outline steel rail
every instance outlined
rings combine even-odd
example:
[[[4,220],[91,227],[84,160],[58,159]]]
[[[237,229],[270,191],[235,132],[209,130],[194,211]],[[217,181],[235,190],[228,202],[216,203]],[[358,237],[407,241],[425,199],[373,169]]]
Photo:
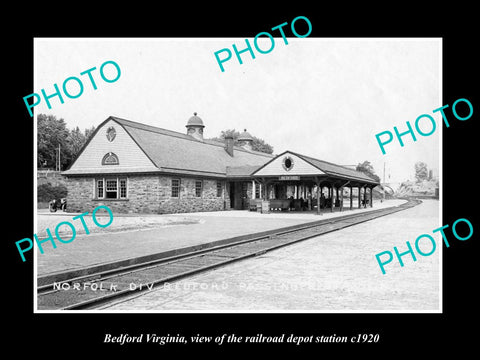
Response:
[[[397,206],[320,220],[297,226],[274,230],[270,233],[240,241],[199,250],[183,254],[111,270],[104,271],[61,281],[60,284],[68,284],[68,290],[53,289],[53,284],[37,287],[37,305],[40,304],[39,310],[76,310],[96,308],[120,299],[130,298],[149,289],[196,274],[248,258],[265,254],[270,251],[324,234],[345,228],[410,208],[419,204],[420,200],[409,200],[408,202]],[[86,291],[85,285],[117,279],[118,284],[125,285],[129,278],[148,280],[145,284],[151,284],[147,287],[126,288],[102,294],[100,290]],[[82,284],[84,290],[71,290],[72,284]],[[149,280],[153,273],[154,278]],[[81,298],[87,296],[86,300]],[[205,259],[207,263],[202,263]],[[156,274],[157,270],[161,274]]]

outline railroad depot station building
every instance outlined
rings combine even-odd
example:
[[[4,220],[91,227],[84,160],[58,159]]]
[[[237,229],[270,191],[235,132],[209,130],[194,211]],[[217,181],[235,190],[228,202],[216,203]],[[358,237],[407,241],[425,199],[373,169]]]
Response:
[[[240,146],[235,146],[233,138],[226,138],[224,143],[203,138],[204,122],[195,113],[186,124],[186,133],[180,133],[111,116],[99,125],[68,170],[61,173],[67,178],[68,200],[68,210],[74,212],[90,212],[99,205],[107,205],[113,212],[126,213],[173,213],[249,209],[261,212],[278,211],[312,211],[318,213],[349,208],[373,205],[372,189],[380,184],[365,174],[349,168],[289,151],[274,155],[251,150],[252,137],[246,130],[239,136]]]

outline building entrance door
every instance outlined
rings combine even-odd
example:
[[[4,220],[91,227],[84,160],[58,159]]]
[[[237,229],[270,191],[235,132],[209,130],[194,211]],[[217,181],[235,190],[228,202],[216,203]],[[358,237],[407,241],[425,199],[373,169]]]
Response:
[[[235,183],[233,182],[229,182],[229,191],[230,205],[230,209],[235,209]]]
[[[247,182],[229,182],[230,207],[232,209],[239,210],[248,209],[247,188]]]

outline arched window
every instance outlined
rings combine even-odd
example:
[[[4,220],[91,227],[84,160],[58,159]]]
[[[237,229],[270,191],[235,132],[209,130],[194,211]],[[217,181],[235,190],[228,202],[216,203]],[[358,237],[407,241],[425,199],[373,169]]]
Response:
[[[109,152],[103,157],[102,161],[102,165],[117,165],[119,164],[119,160],[117,155],[111,152]]]

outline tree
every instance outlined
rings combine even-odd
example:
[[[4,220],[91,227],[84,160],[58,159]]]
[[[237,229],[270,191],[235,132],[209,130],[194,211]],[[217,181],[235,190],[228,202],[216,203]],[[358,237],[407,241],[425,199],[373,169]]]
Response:
[[[273,154],[273,146],[272,146],[264,141],[265,140],[256,137],[252,135],[253,138],[252,147],[253,150],[270,154]]]
[[[77,156],[84,145],[93,134],[95,127],[89,129],[85,129],[83,133],[78,126],[70,131],[66,126],[64,119],[58,119],[52,115],[39,114],[37,117],[37,166],[56,169],[58,162],[59,145],[60,151],[61,171],[67,169]]]
[[[252,149],[256,151],[272,154],[273,152],[273,146],[267,143],[262,139],[256,137],[252,135],[253,140],[252,145]],[[222,131],[219,137],[209,138],[215,141],[224,142],[227,135],[233,136],[234,141],[234,145],[239,145],[238,138],[240,136],[240,132],[239,132],[234,129],[229,129]]]
[[[85,141],[89,141],[90,138],[93,134],[96,129],[96,128],[97,127],[93,126],[89,129],[85,129],[84,132],[85,137]]]
[[[43,167],[56,168],[58,161],[59,145],[60,147],[60,154],[61,166],[62,170],[69,162],[71,157],[67,143],[67,139],[69,132],[63,119],[58,119],[52,115],[39,114],[37,117],[37,167]]]
[[[85,134],[81,132],[79,127],[77,126],[76,128],[71,130],[67,138],[67,142],[70,148],[70,152],[74,158],[79,152],[85,143],[86,142],[86,138]]]
[[[422,180],[426,180],[428,177],[428,171],[427,164],[423,162],[419,162],[415,163],[415,177],[417,181],[417,182],[421,182]]]
[[[359,163],[356,168],[356,170],[361,172],[365,174],[378,182],[380,182],[380,177],[377,175],[376,175],[373,167],[370,162],[366,160],[362,163]]]

